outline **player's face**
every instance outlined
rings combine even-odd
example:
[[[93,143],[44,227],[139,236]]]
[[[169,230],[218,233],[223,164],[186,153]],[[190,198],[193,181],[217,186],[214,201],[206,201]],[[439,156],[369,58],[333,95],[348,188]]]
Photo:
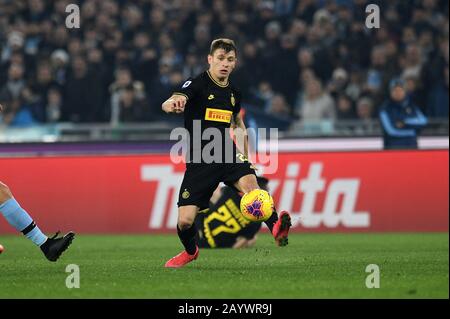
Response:
[[[214,51],[213,55],[208,55],[208,62],[210,66],[210,71],[216,78],[220,79],[224,79],[228,78],[228,77],[235,67],[236,63],[236,55],[235,51],[231,51],[227,53],[224,49],[218,49]]]

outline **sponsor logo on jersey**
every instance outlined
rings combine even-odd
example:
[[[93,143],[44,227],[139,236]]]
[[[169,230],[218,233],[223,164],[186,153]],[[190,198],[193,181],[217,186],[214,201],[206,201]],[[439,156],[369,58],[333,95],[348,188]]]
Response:
[[[182,198],[184,199],[188,199],[190,196],[189,190],[188,192],[186,188],[182,194]]]
[[[212,94],[211,93],[208,97],[208,100],[210,100],[214,99],[215,96]]]
[[[218,109],[208,108],[206,110],[205,116],[205,120],[212,121],[228,123],[231,123],[232,111]]]

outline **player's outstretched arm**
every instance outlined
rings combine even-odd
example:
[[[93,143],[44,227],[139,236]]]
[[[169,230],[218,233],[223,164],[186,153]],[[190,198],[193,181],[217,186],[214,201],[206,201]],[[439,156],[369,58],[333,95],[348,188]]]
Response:
[[[187,100],[186,96],[174,94],[162,104],[162,110],[167,113],[180,113],[184,112],[185,105],[187,101]]]

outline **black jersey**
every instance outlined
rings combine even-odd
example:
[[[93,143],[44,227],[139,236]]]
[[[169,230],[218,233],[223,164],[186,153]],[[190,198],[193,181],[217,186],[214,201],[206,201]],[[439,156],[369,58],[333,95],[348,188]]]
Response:
[[[184,112],[184,119],[185,127],[189,133],[189,149],[187,162],[203,163],[204,161],[201,155],[203,148],[213,140],[215,145],[219,146],[217,136],[212,136],[209,131],[205,132],[208,128],[217,128],[220,132],[220,144],[222,148],[220,162],[229,161],[234,159],[236,150],[235,145],[231,139],[229,129],[231,125],[232,117],[240,112],[241,104],[241,96],[238,90],[229,83],[225,85],[220,84],[214,80],[208,70],[192,79],[188,79],[174,94],[184,95],[188,98]],[[225,156],[226,147],[232,147],[233,154]],[[211,155],[220,155],[216,153]],[[206,136],[202,136],[204,132]]]
[[[261,223],[247,221],[242,215],[240,211],[240,204],[241,196],[232,188],[227,186],[222,189],[222,194],[218,201],[210,207],[208,211],[203,213],[199,213],[195,220],[199,235],[198,242],[200,247],[213,248],[231,248],[235,243],[237,238],[241,236],[251,240],[261,227]]]

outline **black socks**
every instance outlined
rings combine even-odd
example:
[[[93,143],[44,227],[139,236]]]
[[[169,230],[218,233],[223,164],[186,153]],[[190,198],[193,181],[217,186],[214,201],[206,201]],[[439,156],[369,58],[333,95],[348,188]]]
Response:
[[[178,236],[180,239],[188,254],[193,255],[195,254],[196,250],[196,239],[197,229],[195,225],[195,223],[193,223],[190,228],[189,228],[182,230],[181,231],[177,224],[177,230]]]
[[[278,220],[278,215],[275,209],[269,219],[265,221],[265,223],[268,227],[271,233],[273,233],[272,232],[274,225]]]

